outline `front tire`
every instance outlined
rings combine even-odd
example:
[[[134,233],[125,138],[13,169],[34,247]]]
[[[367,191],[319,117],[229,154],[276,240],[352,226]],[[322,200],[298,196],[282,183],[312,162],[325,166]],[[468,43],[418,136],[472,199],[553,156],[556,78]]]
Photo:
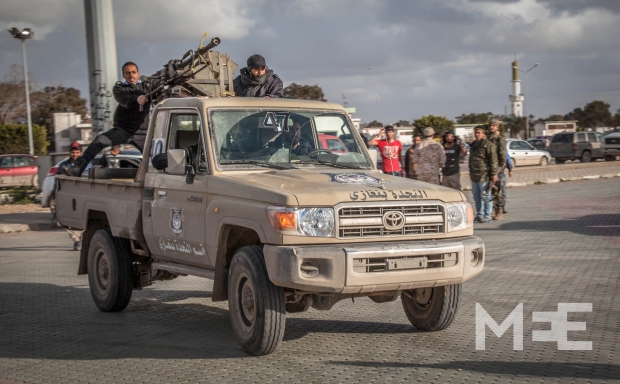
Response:
[[[257,356],[269,354],[277,349],[283,338],[285,326],[285,299],[283,289],[274,285],[269,279],[266,268],[262,248],[258,246],[248,246],[238,249],[231,262],[228,284],[228,293],[229,309],[233,331],[242,349],[249,354]]]
[[[97,307],[104,312],[115,312],[124,310],[128,305],[132,295],[133,288],[132,261],[129,250],[129,242],[125,239],[117,238],[112,235],[109,229],[100,229],[92,237],[88,251],[88,270],[89,284],[92,297]]]
[[[418,329],[425,331],[439,331],[448,328],[454,320],[458,311],[460,300],[461,288],[460,284],[429,288],[422,288],[403,292],[401,296],[401,301],[407,317],[413,326]]]

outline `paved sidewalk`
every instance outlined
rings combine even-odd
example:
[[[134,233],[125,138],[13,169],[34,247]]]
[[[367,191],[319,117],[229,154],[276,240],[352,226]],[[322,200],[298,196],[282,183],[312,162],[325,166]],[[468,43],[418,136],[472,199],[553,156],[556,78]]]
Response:
[[[287,315],[284,340],[280,349],[271,355],[258,358],[246,355],[238,346],[231,329],[227,302],[211,302],[212,281],[195,277],[184,277],[157,283],[141,291],[134,291],[130,305],[121,313],[102,313],[93,304],[86,275],[77,276],[78,257],[68,236],[53,231],[0,234],[0,328],[4,331],[0,340],[0,383],[236,383],[617,383],[620,377],[620,193],[617,178],[515,188],[511,192],[511,213],[502,221],[476,225],[475,234],[483,238],[486,246],[486,267],[480,275],[464,284],[459,312],[452,327],[440,332],[419,332],[407,320],[400,301],[377,304],[366,298],[340,301],[331,311],[314,311]],[[583,323],[584,329],[563,334],[570,341],[592,341],[592,350],[559,350],[557,342],[533,341],[534,331],[553,329],[549,322],[533,322],[533,312],[557,312],[558,303],[592,303],[592,312],[570,312],[566,321]],[[486,326],[485,350],[476,350],[476,303],[481,305],[499,325],[519,304],[523,305],[523,350],[513,350],[513,325],[499,338]]]
[[[507,177],[507,185],[510,187],[523,186],[537,183],[550,183],[586,179],[603,178],[620,177],[620,161],[612,162],[572,163],[560,165],[551,165],[543,167],[539,166],[526,166],[513,169],[513,177]],[[469,172],[461,172],[461,184],[464,189],[471,189],[471,182],[469,176]]]

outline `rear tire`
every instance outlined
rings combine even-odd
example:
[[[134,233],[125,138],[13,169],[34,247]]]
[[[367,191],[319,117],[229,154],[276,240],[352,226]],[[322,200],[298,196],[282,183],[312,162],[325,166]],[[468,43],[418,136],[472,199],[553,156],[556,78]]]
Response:
[[[540,161],[539,165],[542,166],[547,166],[549,162],[549,160],[544,156],[542,156],[540,160]]]
[[[591,162],[592,158],[591,157],[591,153],[587,151],[584,151],[582,154],[581,159],[580,157],[580,162],[585,163],[587,163]]]
[[[616,157],[615,156],[605,155],[604,158],[605,161],[615,161],[616,159]]]
[[[401,301],[407,317],[413,326],[418,329],[425,331],[439,331],[448,328],[454,320],[458,311],[460,300],[461,288],[461,284],[452,285],[430,288],[422,288],[403,292],[401,296]]]
[[[228,293],[229,309],[233,331],[242,349],[249,354],[257,356],[269,354],[277,349],[283,338],[285,327],[285,299],[283,289],[274,285],[269,279],[266,268],[262,248],[258,246],[245,246],[236,251],[231,262],[228,284]]]
[[[517,161],[515,159],[511,159],[513,167],[513,168],[516,167],[517,167]]]
[[[88,273],[91,295],[97,307],[103,312],[115,312],[124,310],[129,303],[132,295],[133,288],[132,261],[129,250],[129,242],[125,239],[114,237],[109,229],[99,229],[92,238],[88,250]]]

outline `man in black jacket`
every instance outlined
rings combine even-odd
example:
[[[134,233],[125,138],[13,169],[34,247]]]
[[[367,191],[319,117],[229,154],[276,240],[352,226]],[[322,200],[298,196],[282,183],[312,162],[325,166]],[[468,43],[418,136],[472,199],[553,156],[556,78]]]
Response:
[[[138,66],[132,62],[127,62],[122,66],[122,71],[125,81],[116,83],[113,89],[113,95],[118,104],[113,119],[114,124],[113,128],[97,136],[90,144],[81,156],[72,164],[65,165],[61,168],[62,174],[79,177],[92,159],[102,150],[106,147],[129,143],[133,144],[142,152],[149,122],[149,116],[150,102],[146,96],[151,90],[151,84],[141,81]]]
[[[284,97],[283,92],[283,84],[281,80],[271,69],[267,68],[265,58],[258,54],[254,54],[247,59],[247,67],[240,70],[240,75],[235,78],[233,82],[234,89],[236,96],[247,97],[260,97],[279,98]]]

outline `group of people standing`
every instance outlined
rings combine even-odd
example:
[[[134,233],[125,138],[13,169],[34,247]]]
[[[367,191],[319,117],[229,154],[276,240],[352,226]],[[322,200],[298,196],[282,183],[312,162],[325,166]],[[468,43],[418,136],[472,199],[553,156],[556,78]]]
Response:
[[[441,142],[435,141],[435,130],[431,127],[424,128],[422,135],[414,135],[412,146],[406,151],[405,159],[402,159],[402,143],[395,138],[395,131],[393,126],[388,125],[368,141],[368,145],[378,147],[382,160],[382,171],[387,174],[405,177],[461,190],[459,157],[467,155],[467,150],[450,129],[444,133]],[[505,142],[499,132],[499,121],[493,118],[489,124],[489,136],[487,136],[485,127],[481,125],[474,127],[475,141],[470,145],[469,170],[476,210],[475,222],[486,223],[494,219],[501,220],[505,211],[505,191],[506,177],[504,172],[506,168],[512,177],[512,162],[506,150]],[[385,139],[378,139],[385,133]]]

